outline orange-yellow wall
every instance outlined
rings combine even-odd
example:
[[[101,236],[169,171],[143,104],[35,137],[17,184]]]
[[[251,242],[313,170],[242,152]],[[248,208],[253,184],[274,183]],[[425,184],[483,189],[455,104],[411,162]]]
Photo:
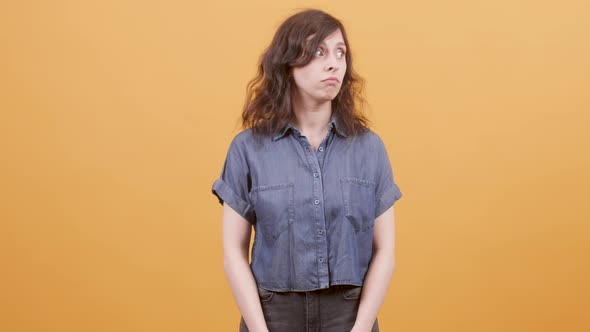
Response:
[[[367,80],[367,96],[372,107],[368,114],[388,148],[397,182],[405,196],[396,203],[396,271],[379,316],[382,331],[590,331],[589,193],[590,189],[590,6],[588,1],[250,1],[9,1],[0,9],[0,222],[0,331],[37,331],[238,331],[239,313],[222,270],[221,207],[209,189],[219,175],[230,139],[236,134],[247,81],[255,75],[257,57],[268,44],[278,24],[298,7],[318,7],[340,17],[347,27],[358,70]]]

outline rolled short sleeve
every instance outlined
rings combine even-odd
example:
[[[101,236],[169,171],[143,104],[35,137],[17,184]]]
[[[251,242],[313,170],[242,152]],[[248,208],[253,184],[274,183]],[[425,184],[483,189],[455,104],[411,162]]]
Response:
[[[250,174],[248,165],[243,148],[243,142],[241,144],[235,137],[230,144],[222,169],[220,177],[213,182],[212,191],[222,206],[224,201],[234,210],[244,218],[251,224],[255,224],[255,219],[254,210],[249,199],[249,192]]]
[[[402,194],[398,186],[395,182],[393,172],[385,145],[381,139],[379,139],[377,149],[377,163],[376,190],[376,205],[375,218],[376,218],[389,209],[396,201],[402,197]]]

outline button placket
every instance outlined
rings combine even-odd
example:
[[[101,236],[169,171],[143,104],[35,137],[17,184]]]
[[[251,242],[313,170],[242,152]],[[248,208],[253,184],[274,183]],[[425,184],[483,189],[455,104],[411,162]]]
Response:
[[[318,265],[318,284],[321,288],[329,286],[329,272],[326,258],[328,254],[327,238],[324,234],[325,225],[326,223],[325,208],[321,204],[323,201],[323,183],[321,175],[321,164],[323,160],[325,148],[324,146],[330,133],[328,133],[318,148],[318,153],[314,152],[310,144],[305,136],[299,136],[299,140],[304,148],[307,161],[313,173],[313,186],[312,195],[314,222],[311,226],[315,228],[318,234],[314,241],[316,241],[314,246],[316,249],[316,261]]]

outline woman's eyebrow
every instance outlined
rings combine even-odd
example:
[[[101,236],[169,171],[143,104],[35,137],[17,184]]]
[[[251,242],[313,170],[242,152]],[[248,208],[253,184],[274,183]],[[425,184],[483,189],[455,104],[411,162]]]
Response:
[[[336,45],[336,46],[341,45],[345,46],[346,48],[346,45],[342,42],[338,42]],[[323,45],[327,46],[325,42],[323,41],[322,40],[321,45]]]

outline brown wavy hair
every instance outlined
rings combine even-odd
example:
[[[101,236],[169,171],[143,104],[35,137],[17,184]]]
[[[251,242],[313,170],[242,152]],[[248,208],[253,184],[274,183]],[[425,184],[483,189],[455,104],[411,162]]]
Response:
[[[364,79],[355,72],[352,63],[352,53],[343,24],[337,19],[323,11],[315,9],[305,9],[286,19],[278,28],[271,43],[260,57],[256,77],[248,82],[246,92],[246,99],[242,114],[242,128],[252,128],[253,135],[271,135],[277,132],[296,118],[292,109],[292,97],[290,92],[295,83],[290,74],[292,67],[305,66],[311,61],[315,51],[323,40],[334,31],[340,28],[347,50],[345,54],[347,67],[339,93],[331,102],[332,112],[336,114],[340,127],[347,135],[352,136],[368,130],[371,122],[363,115],[364,106],[368,104],[364,95]]]

